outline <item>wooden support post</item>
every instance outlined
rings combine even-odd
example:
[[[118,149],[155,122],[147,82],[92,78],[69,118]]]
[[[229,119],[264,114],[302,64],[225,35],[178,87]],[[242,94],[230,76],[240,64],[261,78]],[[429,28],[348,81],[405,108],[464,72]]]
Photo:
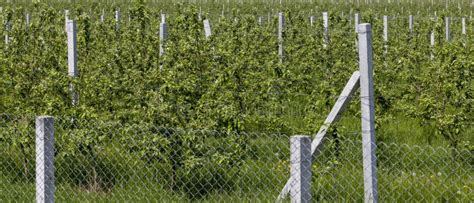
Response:
[[[311,202],[311,166],[312,162],[311,149],[311,138],[308,136],[294,136],[290,138],[291,166],[290,172],[291,174],[291,203],[307,203]]]
[[[36,203],[53,203],[54,201],[55,186],[54,163],[54,118],[49,116],[41,116],[36,118],[36,161]]]
[[[359,48],[360,85],[362,134],[362,135],[364,182],[364,195],[366,203],[378,202],[377,178],[376,163],[376,156],[375,152],[376,148],[375,137],[375,118],[374,97],[373,76],[372,53],[372,33],[370,24],[364,23],[366,24],[360,24],[358,28]]]

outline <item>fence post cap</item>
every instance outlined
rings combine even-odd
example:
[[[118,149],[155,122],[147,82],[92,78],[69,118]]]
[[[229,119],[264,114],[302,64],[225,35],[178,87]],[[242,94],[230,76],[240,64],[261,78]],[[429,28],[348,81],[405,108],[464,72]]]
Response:
[[[371,27],[370,23],[361,23],[363,24],[359,24],[357,27],[358,29],[358,33],[366,33],[371,32]]]
[[[290,137],[295,138],[302,138],[309,137],[311,136],[305,135],[295,135]]]
[[[42,116],[38,116],[35,118],[40,119],[53,119],[54,117],[53,116],[43,115]]]

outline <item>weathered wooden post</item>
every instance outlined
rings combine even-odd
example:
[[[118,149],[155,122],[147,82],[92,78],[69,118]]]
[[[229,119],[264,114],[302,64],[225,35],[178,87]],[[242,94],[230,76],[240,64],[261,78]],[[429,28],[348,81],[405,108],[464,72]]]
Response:
[[[372,40],[371,25],[367,23],[363,24],[360,24],[358,28],[359,48],[360,85],[361,109],[362,137],[364,181],[364,195],[366,203],[378,202],[376,157],[375,128],[374,90],[373,83],[372,45]]]
[[[314,16],[310,16],[310,25],[313,26],[314,24]]]
[[[36,142],[35,140],[36,148],[36,203],[53,203],[54,201],[55,186],[54,151],[54,118],[49,116],[40,116],[36,118]]]
[[[311,166],[312,162],[311,143],[311,138],[308,136],[303,136],[299,135],[291,137],[290,141],[291,163],[291,175],[290,179],[292,180],[290,192],[291,198],[291,203],[307,203],[311,202]]]

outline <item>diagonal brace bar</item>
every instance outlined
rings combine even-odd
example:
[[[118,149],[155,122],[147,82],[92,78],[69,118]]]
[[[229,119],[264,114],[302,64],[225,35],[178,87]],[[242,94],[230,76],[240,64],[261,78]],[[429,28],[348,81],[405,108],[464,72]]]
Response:
[[[321,151],[323,147],[324,139],[327,132],[331,125],[339,120],[342,113],[350,102],[355,92],[359,89],[360,83],[360,71],[355,71],[352,75],[339,97],[325,121],[314,138],[311,145],[311,152],[314,160]],[[279,195],[277,201],[283,200],[285,196],[289,193],[290,189],[291,177],[286,183]]]

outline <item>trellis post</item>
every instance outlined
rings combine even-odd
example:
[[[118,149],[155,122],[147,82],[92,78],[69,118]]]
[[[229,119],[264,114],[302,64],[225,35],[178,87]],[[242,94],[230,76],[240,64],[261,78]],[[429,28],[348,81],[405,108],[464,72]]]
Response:
[[[323,46],[326,47],[329,42],[329,19],[328,12],[323,12],[323,19],[324,35],[324,42]]]
[[[446,40],[447,42],[451,41],[451,34],[450,27],[451,21],[450,17],[445,17],[445,34]]]
[[[278,53],[281,61],[284,56],[283,45],[283,32],[285,24],[284,14],[281,12],[279,13],[278,14],[278,40],[279,46]]]
[[[204,25],[205,37],[208,38],[212,35],[211,30],[211,28],[210,23],[208,19],[205,19],[203,22]]]
[[[68,75],[73,78],[77,77],[78,75],[77,62],[77,33],[76,22],[73,20],[67,20],[66,27],[67,34],[68,66]],[[76,92],[73,84],[70,84],[70,90],[72,94],[72,105],[77,105],[78,103],[78,95]]]

